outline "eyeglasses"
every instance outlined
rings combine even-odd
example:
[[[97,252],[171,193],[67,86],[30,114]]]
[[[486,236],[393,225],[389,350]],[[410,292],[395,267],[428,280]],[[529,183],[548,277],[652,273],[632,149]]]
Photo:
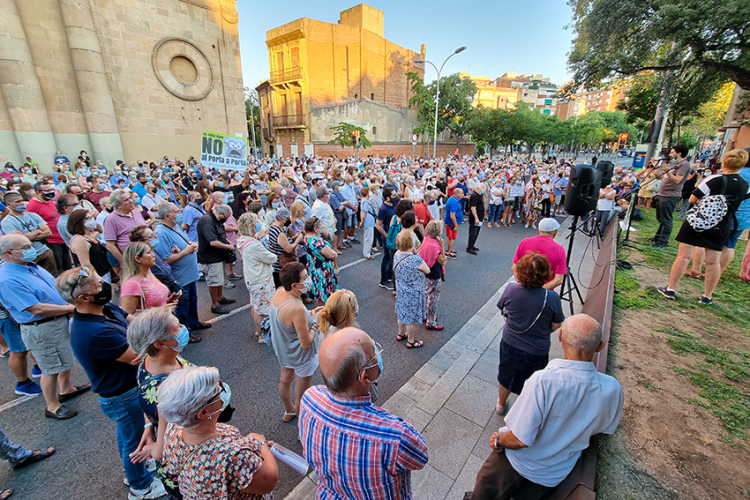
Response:
[[[207,406],[212,404],[216,402],[216,398],[221,396],[220,395],[224,392],[226,392],[226,388],[221,380],[220,379],[218,385],[219,390],[211,399],[207,405]]]
[[[71,292],[73,291],[80,286],[81,286],[81,279],[84,278],[88,278],[90,275],[90,270],[91,269],[86,266],[82,266],[81,271],[79,272],[77,277],[76,277],[74,286]]]
[[[375,342],[375,355],[368,360],[363,367],[360,368],[360,371],[364,369],[368,369],[377,366],[377,362],[375,365],[369,365],[369,364],[373,359],[377,359],[377,358],[381,353],[382,355],[383,350],[382,345],[377,342]]]

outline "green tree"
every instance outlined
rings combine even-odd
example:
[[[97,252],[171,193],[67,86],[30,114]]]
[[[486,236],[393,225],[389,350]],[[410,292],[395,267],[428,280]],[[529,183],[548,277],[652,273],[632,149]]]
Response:
[[[573,48],[569,56],[569,65],[573,71],[575,84],[596,87],[605,79],[615,76],[631,76],[647,70],[677,70],[691,68],[722,74],[746,89],[750,89],[750,3],[746,0],[725,0],[721,2],[709,2],[697,0],[568,0],[573,12],[572,26],[575,33]]]
[[[356,150],[356,146],[352,145],[352,131],[358,131],[362,148],[366,148],[371,147],[371,143],[366,136],[366,131],[364,128],[345,122],[339,122],[337,125],[331,128],[335,133],[335,137],[327,143],[332,144],[339,145],[343,148],[352,147]]]
[[[718,128],[722,125],[734,91],[735,85],[733,82],[728,82],[721,87],[716,93],[713,98],[699,107],[697,111],[682,130],[682,136],[677,139],[683,142],[689,137],[693,137],[697,143],[707,139],[714,139],[718,134]]]
[[[260,149],[261,141],[260,110],[258,104],[257,93],[252,89],[246,87],[244,88],[245,94],[245,99],[246,115],[248,139],[248,144],[252,145],[252,139],[253,137],[251,127],[254,119],[256,144]]]
[[[477,89],[474,83],[467,78],[463,80],[458,73],[440,78],[440,92],[438,110],[437,130],[440,134],[447,129],[456,140],[456,144],[460,151],[460,138],[467,134],[466,119],[472,111],[472,101]],[[413,94],[409,101],[409,107],[417,106],[420,125],[412,131],[419,134],[426,133],[433,134],[435,121],[435,98],[437,91],[437,82],[433,81],[429,85],[425,85],[423,80],[416,72],[408,72],[407,77]]]

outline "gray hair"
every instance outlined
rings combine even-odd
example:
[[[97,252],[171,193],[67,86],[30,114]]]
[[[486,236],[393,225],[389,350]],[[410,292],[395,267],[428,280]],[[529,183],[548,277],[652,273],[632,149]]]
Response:
[[[6,235],[0,236],[0,256],[4,256],[7,251],[15,250],[16,242],[21,237],[27,239],[25,236],[13,233]]]
[[[122,204],[124,200],[130,199],[130,194],[126,190],[122,189],[115,189],[110,195],[109,199],[112,206],[116,208]]]
[[[443,221],[432,219],[427,225],[425,229],[426,236],[428,236],[436,239],[442,234],[443,228]]]
[[[231,215],[232,213],[232,208],[227,205],[218,205],[213,208],[217,211],[215,212],[225,215]]]
[[[291,218],[291,212],[286,208],[279,208],[276,213],[275,217],[276,221],[278,221]]]
[[[572,347],[581,351],[594,354],[597,350],[602,339],[603,329],[597,320],[586,314],[576,314],[566,319],[563,324],[563,337],[566,343]]]
[[[140,355],[145,353],[150,356],[155,356],[159,351],[152,345],[158,341],[166,341],[172,338],[168,333],[167,330],[174,308],[171,304],[159,307],[149,308],[135,316],[135,317],[129,325],[127,331],[127,340],[133,351]]]
[[[167,202],[159,205],[156,216],[159,220],[164,219],[165,215],[175,209],[176,207],[173,203],[169,202]]]
[[[329,377],[323,376],[323,380],[325,385],[332,393],[341,395],[345,394],[348,388],[352,385],[362,369],[368,361],[368,357],[360,345],[353,345],[344,357],[335,372]]]
[[[190,429],[198,426],[200,422],[197,418],[198,413],[216,396],[219,382],[219,370],[214,367],[199,366],[186,368],[172,372],[160,386],[157,393],[158,409],[166,421]]]
[[[56,279],[56,288],[62,299],[71,304],[75,304],[76,297],[81,295],[81,288],[83,287],[96,276],[96,272],[92,269],[89,270],[87,276],[81,275],[82,267],[76,267],[61,273]],[[79,293],[75,294],[76,289]]]
[[[321,187],[317,189],[316,194],[317,198],[320,199],[324,197],[328,194],[328,189],[325,187]]]

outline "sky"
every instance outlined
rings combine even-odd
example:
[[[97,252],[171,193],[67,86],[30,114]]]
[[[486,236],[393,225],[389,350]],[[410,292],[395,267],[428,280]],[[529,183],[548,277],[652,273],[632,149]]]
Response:
[[[421,44],[426,44],[427,58],[438,66],[458,47],[465,45],[468,49],[454,56],[445,66],[442,76],[463,71],[475,76],[488,76],[493,79],[507,72],[526,73],[540,73],[550,77],[552,83],[560,85],[571,78],[567,70],[567,53],[571,50],[572,31],[563,29],[570,21],[571,11],[564,0],[462,0],[458,1],[436,0],[368,0],[367,4],[384,12],[384,37],[403,47],[419,52]],[[265,43],[266,31],[303,17],[334,23],[338,22],[339,12],[361,3],[357,0],[279,0],[275,1],[237,0],[244,86],[253,88],[269,77],[268,53]],[[435,70],[428,64],[425,78],[428,83],[435,78]]]

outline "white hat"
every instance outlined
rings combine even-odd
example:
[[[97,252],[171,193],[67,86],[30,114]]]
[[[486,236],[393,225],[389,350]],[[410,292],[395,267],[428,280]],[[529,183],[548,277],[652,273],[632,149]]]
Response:
[[[558,230],[560,227],[560,223],[556,219],[552,218],[543,218],[539,223],[538,227],[540,232],[552,232]]]

